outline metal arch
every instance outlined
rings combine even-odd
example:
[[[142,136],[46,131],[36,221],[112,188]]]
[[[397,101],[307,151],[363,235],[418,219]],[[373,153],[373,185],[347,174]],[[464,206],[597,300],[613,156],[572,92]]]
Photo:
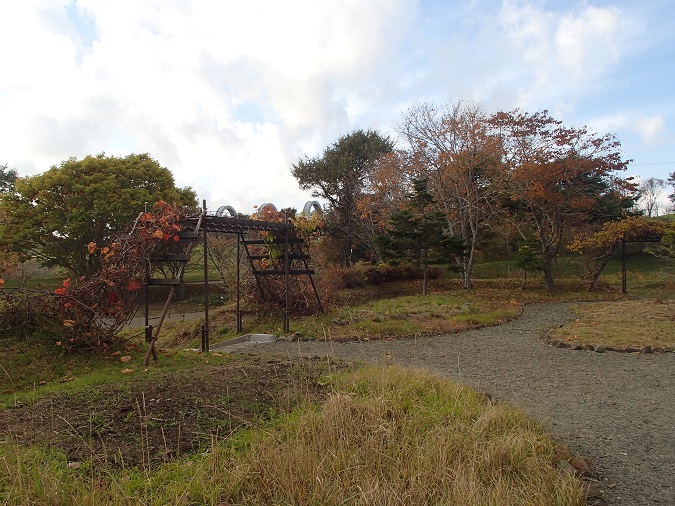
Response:
[[[223,217],[226,211],[229,213],[230,217],[236,217],[237,215],[236,211],[235,210],[232,206],[227,205],[223,205],[218,208],[215,214],[218,217]]]
[[[267,208],[271,208],[274,212],[278,212],[277,208],[276,207],[273,203],[266,202],[262,204],[258,207],[258,209],[255,215],[259,215],[263,210]]]
[[[313,213],[317,213],[321,214],[323,213],[322,209],[320,205],[317,201],[307,201],[304,207],[302,212],[304,216],[308,217]]]

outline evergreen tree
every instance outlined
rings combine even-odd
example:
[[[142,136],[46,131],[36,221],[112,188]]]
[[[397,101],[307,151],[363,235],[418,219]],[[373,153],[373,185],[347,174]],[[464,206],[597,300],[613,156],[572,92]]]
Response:
[[[408,197],[408,201],[405,208],[393,214],[390,220],[389,229],[387,233],[377,237],[376,241],[382,257],[391,260],[409,259],[423,267],[423,296],[428,294],[428,266],[432,264],[449,264],[455,256],[464,256],[465,250],[464,241],[455,237],[450,237],[447,232],[447,223],[443,213],[436,210],[434,199],[428,189],[427,179],[414,179],[413,184],[413,191]]]

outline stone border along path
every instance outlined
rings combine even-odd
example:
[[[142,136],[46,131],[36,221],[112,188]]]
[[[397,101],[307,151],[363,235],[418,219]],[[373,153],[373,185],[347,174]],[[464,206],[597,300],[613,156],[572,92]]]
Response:
[[[675,505],[675,354],[598,353],[554,348],[540,340],[550,328],[562,325],[572,317],[566,303],[529,304],[519,318],[500,326],[468,331],[458,334],[424,338],[349,342],[305,341],[234,345],[227,347],[214,345],[213,349],[259,354],[270,353],[289,355],[332,357],[344,360],[425,368],[487,393],[499,400],[518,405],[539,419],[569,447],[590,459],[599,479],[597,486],[607,503],[613,505]]]

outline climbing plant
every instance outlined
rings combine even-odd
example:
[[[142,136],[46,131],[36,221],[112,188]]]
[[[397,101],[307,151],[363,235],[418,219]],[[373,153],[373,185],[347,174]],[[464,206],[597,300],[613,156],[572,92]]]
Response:
[[[90,276],[65,279],[60,287],[52,292],[18,290],[6,295],[3,303],[0,307],[0,328],[10,331],[38,329],[43,330],[48,329],[59,345],[69,348],[96,348],[108,346],[120,329],[131,320],[140,304],[145,273],[151,273],[153,269],[153,259],[180,250],[179,233],[181,229],[179,222],[183,216],[178,209],[160,200],[150,211],[139,215],[131,230],[117,235],[106,245],[91,242],[84,246],[87,255],[95,257],[100,266],[99,270]]]

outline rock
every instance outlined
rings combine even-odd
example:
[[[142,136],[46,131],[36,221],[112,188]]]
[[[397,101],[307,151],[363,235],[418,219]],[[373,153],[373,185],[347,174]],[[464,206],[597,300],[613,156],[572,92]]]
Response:
[[[588,458],[584,457],[576,457],[569,463],[577,472],[577,474],[583,477],[590,478],[594,476],[594,473],[591,466],[591,462]]]
[[[653,352],[652,348],[650,345],[646,345],[641,349],[641,353],[644,354],[649,354]]]
[[[664,353],[666,352],[665,348],[661,347],[653,347],[652,350],[655,353]]]
[[[602,345],[596,345],[594,351],[597,353],[604,353],[606,350],[604,346]]]
[[[635,353],[640,351],[640,349],[633,347],[627,347],[623,350],[627,353]]]
[[[583,350],[590,351],[594,351],[595,348],[594,345],[588,344],[583,344],[582,347]]]
[[[575,350],[582,350],[582,345],[578,343],[571,343],[570,345],[570,349]]]
[[[549,340],[549,345],[553,347],[557,348],[560,342],[557,340],[551,340],[550,342]]]
[[[80,468],[81,464],[80,462],[74,461],[72,462],[68,462],[67,466],[69,469],[73,469],[75,470]]]

